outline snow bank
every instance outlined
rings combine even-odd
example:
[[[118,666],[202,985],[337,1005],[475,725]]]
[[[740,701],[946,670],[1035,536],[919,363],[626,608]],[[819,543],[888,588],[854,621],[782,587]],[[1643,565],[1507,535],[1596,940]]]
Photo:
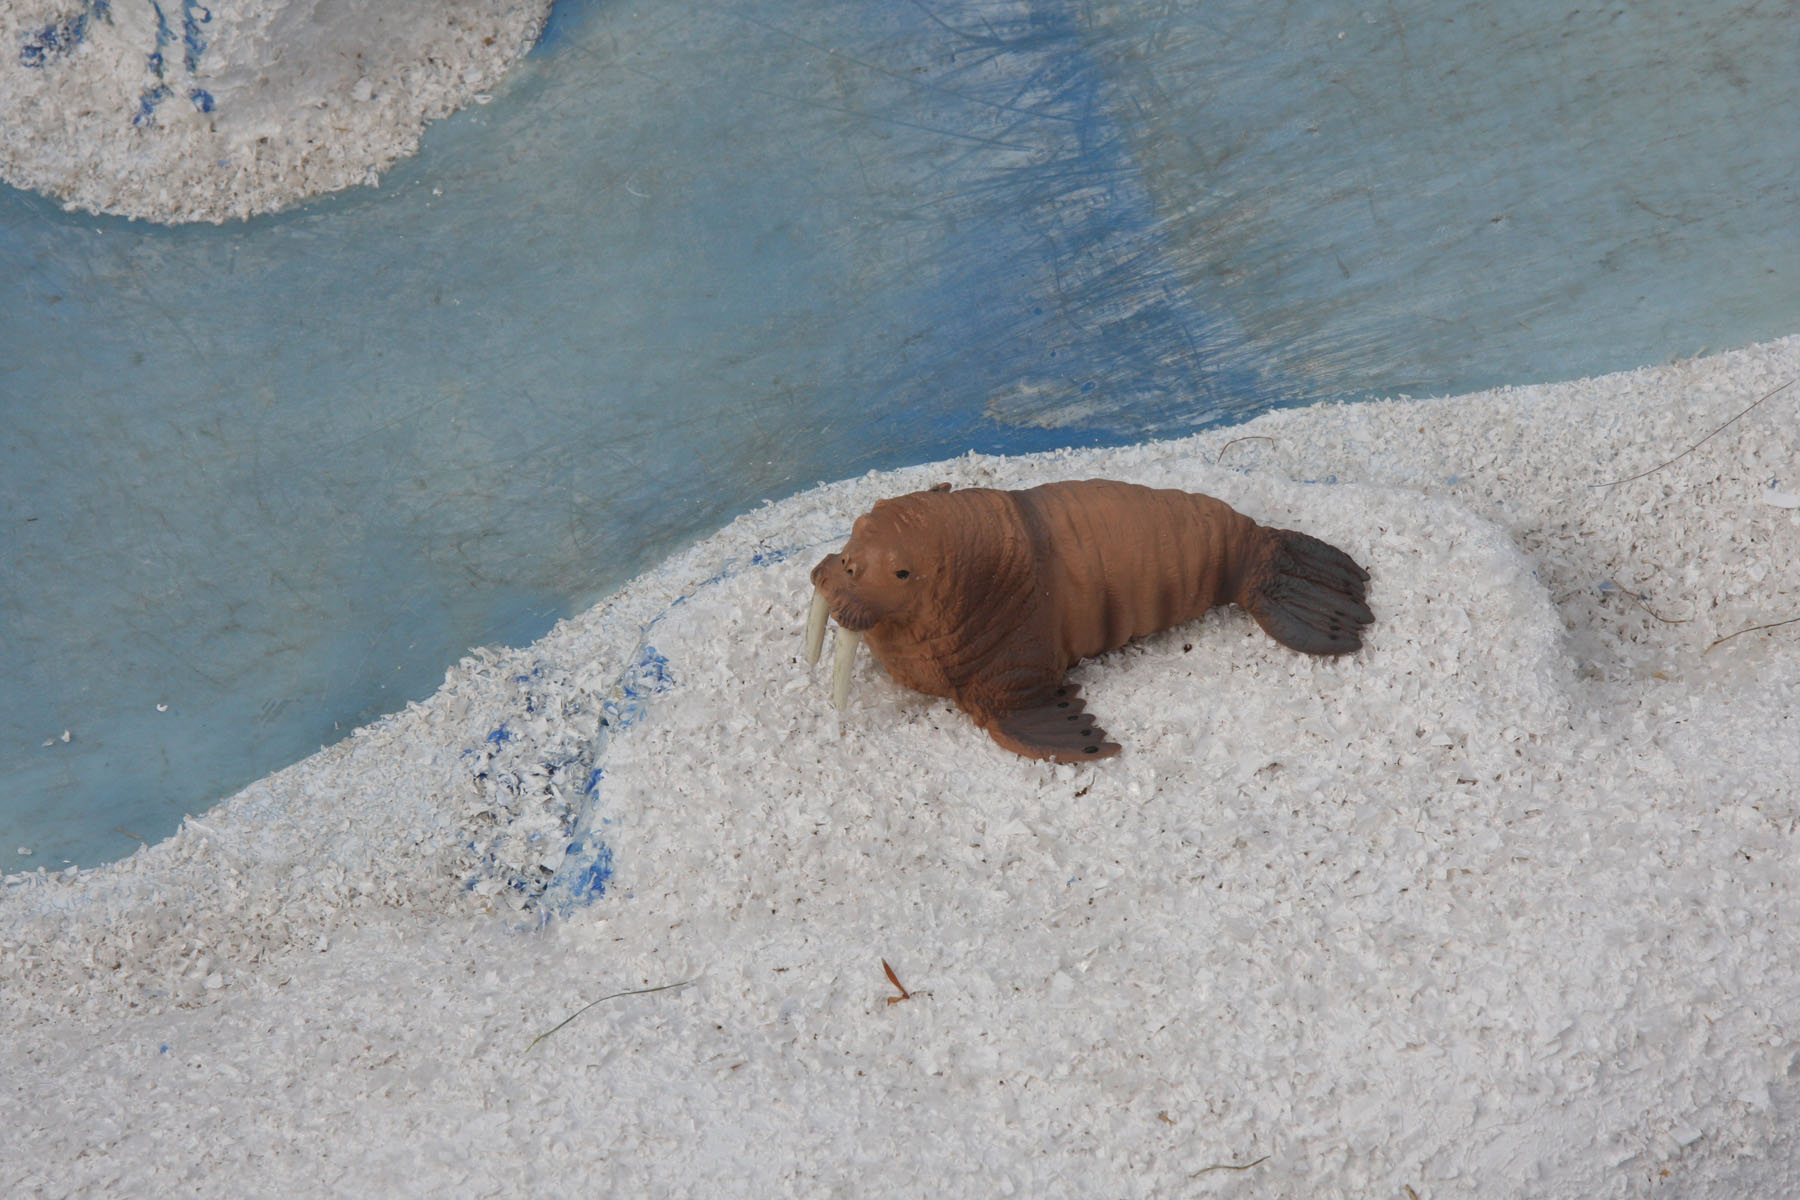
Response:
[[[1460,397],[1289,411],[1179,442],[1008,460],[975,457],[835,484],[753,512],[530,648],[472,656],[433,698],[267,780],[121,864],[67,875],[12,876],[0,900],[10,1111],[0,1138],[8,1194],[167,1190],[236,1195],[247,1178],[295,1194],[995,1195],[1569,1196],[1786,1194],[1795,1190],[1800,804],[1800,624],[1723,637],[1800,614],[1800,515],[1767,498],[1794,491],[1800,432],[1785,394],[1644,479],[1598,488],[1671,459],[1800,369],[1800,338],[1732,354],[1588,381]],[[807,569],[875,498],[939,482],[1010,486],[1096,474],[1210,491],[1260,519],[1326,536],[1369,566],[1376,623],[1357,657],[1323,662],[1283,651],[1232,610],[1082,665],[1076,676],[1126,754],[1091,768],[1030,763],[999,750],[948,704],[897,689],[867,659],[842,717],[798,658]],[[678,983],[688,986],[604,1001],[532,1048],[533,1039],[599,996]]]

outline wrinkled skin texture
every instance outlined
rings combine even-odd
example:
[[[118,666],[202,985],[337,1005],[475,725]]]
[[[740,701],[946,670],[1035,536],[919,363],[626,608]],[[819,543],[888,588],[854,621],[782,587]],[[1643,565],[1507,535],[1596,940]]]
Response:
[[[1048,484],[1022,491],[934,489],[879,502],[857,521],[841,553],[826,556],[811,573],[833,616],[844,629],[865,633],[865,643],[898,682],[928,694],[950,697],[1003,746],[1030,757],[1076,762],[1119,753],[1063,678],[1076,662],[1197,617],[1221,602],[1242,604],[1277,641],[1313,654],[1354,652],[1372,615],[1363,602],[1367,573],[1340,551],[1307,535],[1264,527],[1209,496],[1104,480]]]

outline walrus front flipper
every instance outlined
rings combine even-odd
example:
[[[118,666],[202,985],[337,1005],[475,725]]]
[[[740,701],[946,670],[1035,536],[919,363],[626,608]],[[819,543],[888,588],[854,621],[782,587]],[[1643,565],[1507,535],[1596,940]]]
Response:
[[[1361,647],[1362,629],[1374,619],[1365,601],[1368,572],[1341,550],[1307,534],[1286,530],[1266,529],[1263,551],[1250,571],[1241,603],[1269,635],[1288,647],[1311,654],[1332,655],[1354,652]]]
[[[1085,709],[1085,703],[1079,696],[1079,686],[1064,684],[1043,705],[991,715],[981,721],[998,744],[1023,756],[1063,763],[1076,763],[1115,756],[1122,750],[1119,744],[1108,741],[1106,733]]]

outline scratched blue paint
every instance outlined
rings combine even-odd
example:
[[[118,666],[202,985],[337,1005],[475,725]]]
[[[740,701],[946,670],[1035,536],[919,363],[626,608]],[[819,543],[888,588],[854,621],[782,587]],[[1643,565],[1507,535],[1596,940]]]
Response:
[[[150,4],[155,20],[155,49],[149,54],[149,65],[159,79],[164,77],[165,61],[163,51],[175,42],[175,37],[172,27],[162,6],[157,0],[150,0]]]
[[[38,69],[64,56],[87,39],[90,28],[98,20],[112,24],[111,0],[90,0],[85,8],[23,37],[18,61],[24,66]],[[168,79],[168,63],[165,52],[177,42],[175,31],[160,1],[151,0],[150,7],[154,19],[153,48],[146,52],[146,64],[156,81],[140,91],[132,124],[142,126],[153,122],[158,106],[174,92]],[[213,20],[210,9],[192,0],[182,0],[181,32],[182,62],[187,74],[191,77],[197,70],[208,43],[202,28]],[[203,87],[191,86],[184,92],[198,112],[212,113],[216,98]]]
[[[52,22],[23,36],[18,59],[21,65],[30,68],[40,68],[66,55],[87,39],[89,28],[93,22],[101,20],[111,23],[110,0],[90,0],[86,7],[58,21]]]
[[[199,59],[207,47],[207,42],[200,27],[211,22],[212,16],[210,10],[192,0],[183,0],[182,23],[183,60],[185,68],[190,75],[197,70]]]
[[[546,917],[570,910],[605,894],[606,885],[613,873],[613,852],[599,830],[608,822],[598,813],[603,800],[604,758],[612,738],[627,730],[644,715],[651,700],[676,684],[667,658],[646,641],[638,649],[604,702],[600,731],[585,752],[585,760],[591,764],[577,809],[568,814],[569,840],[560,869],[535,898],[540,915]],[[667,609],[647,624],[644,637],[667,615]],[[721,575],[700,585],[707,588],[727,576]],[[670,608],[687,598],[683,595]]]
[[[152,121],[158,105],[171,94],[169,87],[163,84],[158,84],[144,90],[140,95],[138,109],[133,119],[134,125],[142,125]]]
[[[598,735],[586,749],[584,759],[592,763],[578,810],[570,815],[571,836],[561,868],[536,898],[540,917],[547,918],[570,910],[605,894],[605,885],[613,873],[613,852],[598,831],[611,820],[599,815],[605,756],[613,736],[630,728],[645,714],[651,700],[675,686],[669,659],[648,642],[649,635],[668,615],[698,593],[735,576],[746,564],[733,561],[688,592],[681,594],[647,623],[633,660],[615,684],[603,708],[605,712]],[[773,547],[760,546],[752,552],[747,567],[762,570],[817,545]]]
[[[667,659],[651,645],[642,647],[635,665],[620,682],[618,699],[609,698],[605,705],[606,716],[602,722],[616,731],[628,728],[641,718],[650,698],[668,689],[673,683]]]
[[[155,19],[154,48],[146,55],[147,65],[158,82],[148,86],[140,93],[137,110],[133,117],[133,124],[139,126],[153,123],[158,106],[173,93],[166,80],[166,62],[164,50],[175,42],[175,36],[161,4],[156,0],[151,0],[150,6]]]
[[[133,119],[135,126],[153,122],[157,107],[173,93],[167,81],[167,63],[164,52],[176,42],[176,34],[159,0],[150,0],[155,19],[155,49],[148,54],[147,62],[158,82],[141,92],[138,110]],[[201,26],[211,23],[211,11],[193,0],[182,0],[181,29],[182,65],[189,77],[195,73],[208,43]],[[190,86],[185,94],[199,112],[211,113],[216,101],[210,92],[197,86]]]
[[[589,834],[601,771],[597,761],[605,749],[604,722],[601,737],[576,752],[535,759],[533,747],[503,722],[484,736],[480,744],[463,748],[460,760],[476,760],[470,767],[472,780],[488,783],[502,797],[517,797],[527,776],[549,780],[551,798],[569,796],[568,781],[581,780],[579,794],[564,800],[564,808],[554,814],[560,827],[556,835],[535,831],[528,836],[533,863],[547,859],[552,843],[564,846],[565,871],[549,881],[535,868],[522,871],[503,861],[492,848],[484,851],[472,841],[468,847],[478,858],[475,870],[463,883],[472,890],[486,880],[496,880],[527,903],[544,906],[543,896],[554,888],[561,904],[583,903],[602,892],[612,870],[611,851],[597,834]],[[513,683],[528,683],[543,676],[542,664],[513,677]],[[540,701],[535,692],[526,692],[521,701],[527,713],[537,712]],[[646,677],[668,678],[666,664],[646,666]],[[579,706],[564,705],[564,715],[572,719],[581,715]],[[648,684],[634,689],[646,699],[651,690]],[[576,865],[599,868],[583,873]]]
[[[582,869],[571,886],[571,898],[578,903],[591,901],[605,896],[614,871],[614,855],[610,847],[602,844]]]

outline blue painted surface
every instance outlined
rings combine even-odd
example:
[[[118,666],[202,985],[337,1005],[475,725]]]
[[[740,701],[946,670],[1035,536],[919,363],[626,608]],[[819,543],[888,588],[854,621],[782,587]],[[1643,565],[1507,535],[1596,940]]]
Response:
[[[10,868],[102,860],[171,831],[178,817],[434,688],[445,666],[474,644],[525,641],[736,512],[823,479],[971,450],[1018,451],[1179,433],[1286,403],[1574,377],[1784,334],[1800,326],[1800,124],[1775,118],[1800,100],[1792,22],[1747,3],[1690,12],[1668,0],[1592,12],[1541,5],[1390,5],[1364,16],[1331,4],[997,3],[559,4],[541,45],[488,104],[440,124],[378,190],[359,189],[249,224],[174,230],[62,213],[42,198],[0,191],[0,854]],[[166,52],[203,53],[206,10],[165,3]],[[74,24],[30,53],[60,54]]]

